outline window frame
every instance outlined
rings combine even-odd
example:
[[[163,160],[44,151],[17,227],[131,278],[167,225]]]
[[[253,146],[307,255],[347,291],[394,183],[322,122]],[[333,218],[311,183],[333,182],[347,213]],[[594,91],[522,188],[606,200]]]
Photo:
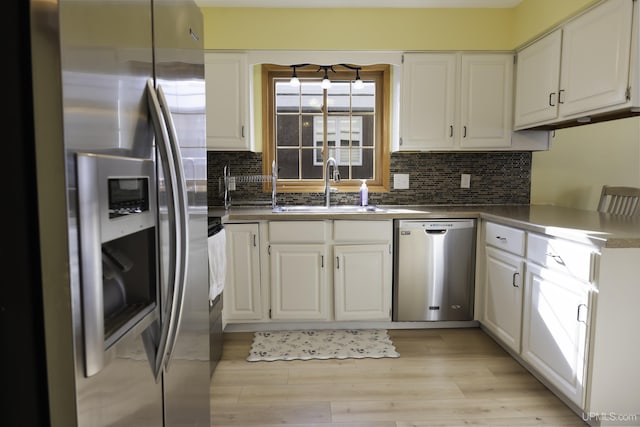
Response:
[[[366,181],[371,192],[389,192],[390,141],[391,103],[391,66],[387,64],[363,66],[359,73],[363,80],[376,80],[375,118],[374,179]],[[275,78],[290,78],[292,74],[292,67],[269,64],[262,64],[262,134],[263,148],[262,152],[263,174],[270,176],[272,163],[276,156],[275,137],[276,126],[275,103]],[[320,179],[315,180],[283,181],[277,180],[277,192],[324,192],[324,180]],[[332,187],[336,187],[345,192],[357,192],[361,184],[361,179],[343,180],[338,183],[331,183]],[[354,71],[346,69],[338,65],[334,67],[336,73],[329,71],[329,79],[334,80],[354,80]],[[297,77],[305,77],[322,78],[322,72],[317,72],[317,66],[310,66],[296,69]],[[263,185],[263,191],[271,192],[271,183],[266,181]],[[324,162],[326,166],[326,155],[323,155]],[[326,171],[323,166],[323,178]]]

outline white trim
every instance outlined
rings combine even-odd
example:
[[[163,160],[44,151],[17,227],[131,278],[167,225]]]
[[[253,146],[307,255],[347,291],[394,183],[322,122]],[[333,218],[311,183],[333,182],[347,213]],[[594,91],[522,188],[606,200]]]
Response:
[[[258,50],[254,51],[247,51],[248,59],[248,64],[271,64],[288,66],[292,64],[309,63],[321,65],[326,65],[342,63],[357,65],[365,65],[382,64],[401,65],[402,61],[402,51],[281,51]]]

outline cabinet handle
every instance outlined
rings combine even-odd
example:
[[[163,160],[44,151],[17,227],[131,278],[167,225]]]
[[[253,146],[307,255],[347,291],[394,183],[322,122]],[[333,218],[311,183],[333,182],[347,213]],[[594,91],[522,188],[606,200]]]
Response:
[[[564,104],[563,96],[562,96],[565,91],[564,89],[561,89],[558,94],[558,103],[560,104]]]
[[[581,315],[580,317],[582,307],[585,307],[583,308],[587,309],[587,305],[585,304],[579,304],[577,308],[577,321],[585,324],[586,326],[587,324],[586,320],[581,320]]]
[[[466,138],[467,136],[467,126],[463,126],[463,138]]]
[[[598,257],[597,253],[593,252],[590,255],[590,263],[589,278],[589,282],[591,283],[595,282],[597,273],[596,270],[596,264]]]
[[[553,100],[556,94],[557,93],[553,92],[549,94],[549,106],[553,106],[557,105],[552,101],[552,98]]]
[[[340,267],[339,258],[340,257],[336,256],[336,268],[339,269]]]
[[[563,266],[565,266],[565,263],[561,256],[551,253],[547,253],[546,255],[551,258],[557,263]]]
[[[321,255],[321,268],[324,268],[324,255]]]
[[[512,286],[518,288],[519,288],[519,286],[516,282],[516,277],[520,275],[520,273],[516,272],[513,274],[512,281]]]
[[[256,239],[256,234],[254,234],[253,237],[253,246],[255,247],[257,246]]]
[[[243,126],[245,125],[241,126],[241,137],[244,138],[245,138],[245,126]]]
[[[449,127],[449,137],[453,137],[453,127],[451,124]]]
[[[507,240],[507,238],[506,237],[496,236],[496,240],[497,239],[502,242],[506,242]]]

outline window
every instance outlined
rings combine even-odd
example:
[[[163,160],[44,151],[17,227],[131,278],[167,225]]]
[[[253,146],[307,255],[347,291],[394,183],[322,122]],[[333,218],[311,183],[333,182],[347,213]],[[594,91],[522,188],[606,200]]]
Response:
[[[389,163],[388,118],[390,70],[388,66],[376,66],[362,67],[359,74],[364,84],[362,88],[355,88],[354,83],[355,71],[336,65],[328,73],[332,85],[327,89],[322,89],[321,84],[324,73],[319,66],[311,65],[295,69],[301,85],[295,87],[289,83],[293,72],[290,67],[263,65],[263,170],[270,175],[272,161],[276,160],[278,167],[278,191],[323,191],[325,167],[328,158],[333,157],[337,162],[342,181],[331,186],[337,186],[346,191],[357,191],[363,178],[372,191],[388,191]]]

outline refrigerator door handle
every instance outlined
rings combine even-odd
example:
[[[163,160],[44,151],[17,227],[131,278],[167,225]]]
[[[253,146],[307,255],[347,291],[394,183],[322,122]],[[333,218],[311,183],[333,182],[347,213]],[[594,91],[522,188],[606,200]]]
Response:
[[[175,231],[169,234],[169,260],[167,283],[167,293],[166,297],[167,307],[161,307],[161,311],[159,331],[149,331],[146,335],[146,341],[152,340],[158,343],[152,358],[152,369],[157,382],[160,378],[166,359],[169,337],[176,313],[177,300],[178,296],[176,292],[181,275],[180,266],[177,262],[181,255],[182,246],[178,243],[181,239],[181,227],[170,227]],[[167,211],[169,223],[178,224],[180,220],[178,207],[180,202],[176,189],[177,177],[173,161],[173,155],[169,141],[168,133],[152,78],[147,83],[147,94],[150,113],[156,136],[156,142],[166,181],[165,190],[169,193],[167,199]],[[145,347],[149,347],[148,343]]]
[[[182,318],[184,298],[188,272],[188,241],[189,237],[188,222],[188,195],[182,157],[178,138],[174,122],[162,86],[158,85],[157,92],[169,137],[168,141],[171,146],[171,152],[173,155],[173,161],[176,172],[177,184],[176,192],[179,200],[178,211],[180,220],[179,224],[180,230],[180,237],[179,244],[181,249],[179,253],[180,255],[176,260],[179,266],[180,275],[176,281],[175,316],[171,318],[173,322],[170,327],[165,365],[165,369],[168,371],[175,345]]]

